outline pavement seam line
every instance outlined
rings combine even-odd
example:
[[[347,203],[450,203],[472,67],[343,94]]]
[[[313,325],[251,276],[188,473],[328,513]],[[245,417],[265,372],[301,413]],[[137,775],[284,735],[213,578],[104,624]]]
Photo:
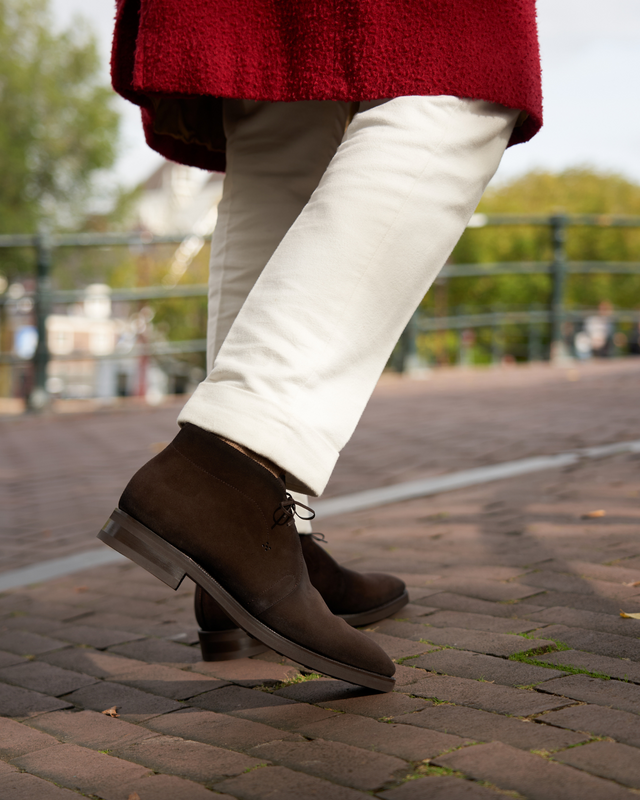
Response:
[[[402,501],[415,499],[540,471],[573,465],[583,459],[596,459],[624,453],[640,453],[640,439],[578,449],[560,454],[532,457],[401,483],[319,501],[313,505],[317,520],[378,507]],[[128,561],[125,557],[114,551],[106,548],[95,548],[74,555],[45,561],[0,574],[0,592],[22,587],[66,576],[89,568]]]

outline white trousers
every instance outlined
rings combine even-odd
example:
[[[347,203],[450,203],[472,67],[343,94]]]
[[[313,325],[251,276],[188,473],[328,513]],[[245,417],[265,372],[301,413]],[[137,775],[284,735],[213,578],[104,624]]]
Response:
[[[209,336],[211,371],[186,404],[178,419],[210,430],[266,456],[286,471],[288,488],[317,495],[323,492],[340,452],[352,434],[398,337],[459,239],[501,159],[519,112],[489,102],[443,97],[406,97],[363,103],[346,129],[351,104],[329,101],[284,103],[226,100],[224,109],[227,140],[227,171],[212,248]]]

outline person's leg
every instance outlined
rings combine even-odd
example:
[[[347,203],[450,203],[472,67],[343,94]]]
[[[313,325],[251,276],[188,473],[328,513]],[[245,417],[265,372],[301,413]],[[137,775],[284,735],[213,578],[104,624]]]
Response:
[[[404,97],[364,106],[354,119],[319,184],[260,275],[224,341],[211,372],[184,407],[178,421],[204,428],[265,456],[287,472],[287,486],[321,494],[340,451],[352,433],[390,353],[406,323],[454,248],[502,156],[519,112],[494,104],[451,97]]]
[[[312,195],[343,138],[351,104],[329,101],[276,103],[226,99],[223,106],[223,117],[227,146],[227,167],[216,227],[212,239],[210,267],[207,339],[207,370],[211,372],[217,354],[246,298],[279,244]],[[312,533],[311,520],[299,518],[296,524],[299,533]],[[308,505],[308,495],[291,492],[297,502]]]
[[[278,245],[313,193],[343,137],[349,109],[347,104],[326,102],[278,103],[226,100],[224,104],[224,122],[227,141],[227,170],[211,252],[207,359],[210,372],[223,341],[251,289]],[[409,600],[403,581],[387,575],[357,573],[340,566],[311,536],[312,524],[308,516],[295,520],[311,584],[319,591],[330,610],[355,626],[368,624],[393,614]],[[203,658],[210,661],[244,657],[263,651],[265,647],[236,627],[216,601],[197,586],[194,603]],[[297,504],[309,505],[307,495],[290,492]]]

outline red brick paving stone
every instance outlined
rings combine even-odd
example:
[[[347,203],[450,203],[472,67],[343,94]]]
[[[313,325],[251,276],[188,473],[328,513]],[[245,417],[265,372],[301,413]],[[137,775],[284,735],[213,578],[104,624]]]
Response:
[[[395,757],[379,753],[375,753],[345,744],[320,740],[314,740],[307,742],[272,742],[255,747],[249,752],[255,757],[271,761],[283,766],[358,789],[366,791],[376,791],[390,781],[404,777],[411,769],[406,762]]]
[[[599,741],[565,751],[554,755],[554,760],[561,762],[601,777],[635,788],[640,788],[640,754],[638,750],[625,744],[611,742]]]
[[[151,774],[127,784],[121,797],[125,800],[136,792],[141,800],[235,800],[230,795],[211,792],[203,786],[188,780],[171,775]]]
[[[379,623],[373,624],[362,630],[366,632],[373,632],[387,636],[412,641],[418,643],[419,639],[424,638],[424,634],[427,629],[424,622],[407,622],[390,619],[386,619]]]
[[[409,781],[398,787],[389,791],[379,793],[379,797],[389,800],[429,800],[504,800],[504,795],[498,793],[470,781],[448,776],[435,776]]]
[[[36,616],[19,615],[0,621],[0,630],[19,630],[46,635],[51,633],[64,627],[64,623],[42,617]]]
[[[194,741],[243,752],[259,744],[276,740],[301,740],[300,736],[292,732],[284,731],[261,723],[195,708],[190,708],[160,716],[146,722],[145,727],[153,731]]]
[[[567,705],[572,701],[559,697],[552,699],[535,691],[517,689],[461,678],[434,675],[407,687],[407,693],[421,697],[438,699],[466,706],[513,716],[527,716]],[[555,680],[567,680],[565,677]]]
[[[535,605],[524,601],[515,603],[497,603],[450,592],[444,592],[429,596],[425,603],[429,606],[464,613],[472,613],[507,618],[534,613],[542,609],[543,605]],[[539,595],[535,598],[537,604],[544,595]],[[417,601],[419,605],[423,601]]]
[[[414,642],[394,636],[390,636],[376,631],[364,630],[363,632],[376,643],[393,659],[398,659],[429,652],[436,649],[434,646],[420,642]]]
[[[462,706],[439,705],[427,708],[422,711],[395,717],[394,722],[436,730],[481,741],[501,741],[519,749],[528,750],[556,750],[587,741],[588,735],[554,729],[551,727]]]
[[[563,765],[552,763],[537,755],[527,753],[499,742],[493,742],[466,748],[434,759],[433,763],[460,771],[478,780],[488,781],[502,789],[516,791],[530,800],[583,800],[586,796],[590,800],[629,800],[633,797],[628,790],[615,784]]]
[[[116,587],[108,592],[109,598],[109,613],[119,614],[125,616],[130,616],[138,619],[142,618],[147,620],[147,624],[151,621],[158,621],[164,617],[170,618],[170,611],[165,603],[148,602],[144,600],[129,597],[119,596]],[[167,587],[167,592],[165,600],[173,600],[172,592]],[[99,603],[96,608],[103,610]]]
[[[404,694],[394,693],[381,693],[373,694],[369,693],[346,699],[330,701],[319,704],[326,708],[378,719],[409,713],[421,710],[431,704],[426,701],[416,698],[411,698]]]
[[[244,709],[233,712],[233,716],[254,721],[279,729],[289,731],[295,731],[299,725],[318,721],[333,717],[335,712],[304,703],[292,703],[285,705]]]
[[[38,660],[66,669],[83,673],[98,678],[112,678],[130,671],[138,667],[145,666],[145,662],[95,650],[89,648],[74,647],[41,656]]]
[[[364,800],[370,796],[356,790],[279,766],[272,766],[251,771],[236,778],[225,781],[216,785],[216,791],[224,791],[232,793],[233,797],[243,800],[263,800],[268,797],[274,800]]]
[[[431,615],[423,621],[430,626],[447,628],[452,627],[478,631],[487,631],[502,634],[511,634],[527,632],[535,628],[530,622],[517,619],[502,618],[485,614],[462,612],[450,610],[441,610]]]
[[[30,721],[30,725],[51,734],[64,743],[76,744],[96,750],[107,750],[116,745],[153,736],[155,734],[145,728],[90,710],[81,711],[58,711],[41,715]]]
[[[602,736],[608,736],[620,742],[636,747],[640,747],[640,726],[637,715],[610,708],[588,704],[569,707],[561,710],[548,713],[536,718],[541,722],[567,729],[586,732]]]
[[[27,613],[55,620],[67,620],[77,616],[81,612],[75,607],[52,602],[39,602],[21,592],[18,592],[0,597],[0,613],[3,611],[15,611],[21,614]]]
[[[624,586],[608,582],[550,571],[542,570],[538,572],[532,573],[515,580],[519,583],[524,584],[530,587],[536,587],[553,591],[596,595],[602,597],[615,598],[621,600],[639,595],[638,587]]]
[[[97,649],[103,650],[114,645],[120,644],[143,638],[140,634],[129,632],[114,630],[86,625],[76,625],[65,627],[56,631],[57,636],[64,641],[82,645],[88,645]]]
[[[620,600],[584,594],[556,592],[548,592],[535,598],[539,604],[539,609],[559,606],[575,608],[594,612],[608,614],[618,617],[621,604]],[[625,610],[632,612],[640,612],[640,601],[634,598],[630,598],[623,601]]]
[[[0,649],[21,655],[37,655],[66,647],[68,643],[47,637],[34,633],[19,631],[12,631],[5,633],[0,633]]]
[[[201,661],[201,649],[159,639],[145,639],[138,641],[110,648],[110,652],[147,662],[158,663],[193,664]]]
[[[210,783],[229,777],[236,776],[265,762],[265,758],[256,758],[237,752],[177,737],[160,735],[152,738],[120,745],[112,749],[113,754],[129,762],[138,763],[157,772],[176,775],[202,783]]]
[[[0,716],[19,718],[26,718],[50,711],[72,707],[71,704],[65,701],[18,687],[0,683]]]
[[[423,635],[424,639],[439,645],[444,645],[477,652],[489,655],[506,657],[532,649],[553,646],[553,642],[541,638],[537,639],[530,639],[515,635],[495,633],[488,631],[475,631],[450,627],[448,628],[428,628]],[[545,631],[541,631],[538,635],[543,636]]]
[[[407,587],[412,587],[416,589],[426,589],[425,594],[430,591],[429,583],[430,584],[441,577],[439,574],[425,573],[424,574],[403,572],[393,569],[393,575],[403,581]],[[360,569],[356,564],[355,569]]]
[[[635,620],[624,619],[619,616],[563,607],[551,607],[537,614],[530,615],[529,619],[550,624],[560,624],[568,627],[581,628],[613,634],[638,638],[640,634],[640,628]]]
[[[150,771],[144,767],[101,753],[71,744],[61,744],[12,760],[14,764],[25,771],[73,790],[86,794],[96,795],[105,800],[123,800],[122,786],[146,774]]]
[[[0,775],[0,796],[9,800],[52,800],[78,800],[78,794],[67,789],[55,785],[47,781],[26,773],[15,772]]]
[[[633,713],[640,714],[640,687],[633,684],[615,680],[604,680],[583,675],[575,675],[554,679],[539,686],[539,691],[551,693],[597,705],[606,706]]]
[[[0,668],[2,668],[15,665],[16,664],[24,663],[24,658],[22,656],[4,651],[0,651]]]
[[[292,666],[270,662],[258,659],[244,658],[231,661],[221,662],[206,662],[202,661],[194,664],[190,669],[194,672],[213,676],[222,680],[229,680],[236,684],[248,687],[284,682],[292,679],[299,675],[298,670]]]
[[[622,584],[630,584],[634,582],[640,581],[640,569],[629,569],[622,566],[614,566],[602,564],[598,564],[582,561],[551,561],[544,564],[546,570],[550,570],[562,572],[568,572],[593,578],[600,580],[604,580]]]
[[[410,602],[389,617],[393,619],[401,619],[399,620],[428,615],[438,610],[435,608],[422,605],[418,605],[412,602]]]
[[[78,673],[56,667],[46,663],[33,661],[0,670],[0,681],[11,683],[29,689],[53,696],[60,696],[96,682],[94,678]]]
[[[309,680],[288,686],[273,693],[275,697],[286,698],[298,702],[314,704],[323,703],[356,696],[361,696],[363,692],[373,695],[372,691],[364,689],[353,684],[328,678]]]
[[[9,759],[41,749],[52,746],[58,743],[53,737],[22,724],[11,719],[0,717],[0,758]]]
[[[149,627],[149,620],[107,612],[98,611],[96,612],[90,612],[75,620],[78,624],[87,625],[97,628],[105,628],[120,631],[127,631],[136,633],[140,633],[144,629]],[[105,596],[105,605],[108,601]]]
[[[293,702],[283,697],[278,697],[272,694],[239,686],[226,686],[219,689],[198,696],[190,700],[189,705],[220,713],[231,713],[235,711],[252,708],[260,708],[287,704]]]
[[[634,661],[640,661],[640,640],[625,636],[620,636],[578,628],[574,628],[558,625],[551,625],[539,631],[540,635],[565,643],[574,649],[581,650],[599,655],[612,656],[620,658],[628,658]]]
[[[619,679],[636,683],[640,683],[640,664],[631,661],[588,653],[575,650],[568,650],[535,657],[550,664],[567,665],[594,672],[598,672]]]
[[[486,581],[470,578],[442,578],[430,584],[429,588],[434,589],[434,594],[442,592],[451,592],[482,600],[499,602],[508,601],[515,601],[534,596],[542,592],[542,588],[537,585],[527,585],[528,574],[515,582]],[[425,598],[428,605],[436,605],[431,602],[431,597]]]
[[[182,708],[183,705],[170,699],[147,693],[134,688],[109,682],[101,682],[67,695],[66,699],[78,706],[100,712],[117,705],[117,711],[122,719],[132,722],[141,722],[153,716]]]
[[[534,684],[566,674],[559,670],[549,669],[524,663],[470,652],[446,649],[433,653],[427,654],[411,660],[411,664],[432,672],[443,673],[447,675],[478,680],[483,680],[507,686],[521,686]]]
[[[421,669],[408,666],[404,664],[397,664],[394,677],[396,682],[396,686],[395,691],[404,691],[404,687],[408,686],[427,677],[427,672]],[[411,659],[406,664],[412,664]]]
[[[300,726],[297,730],[307,738],[329,740],[384,753],[409,761],[421,761],[469,743],[470,739],[435,731],[413,728],[409,726],[386,723],[345,713],[323,721]]]
[[[138,667],[130,672],[118,675],[112,678],[112,681],[137,688],[150,693],[176,700],[183,700],[208,691],[226,686],[228,682],[193,674],[184,670],[177,669],[156,664],[152,664]]]

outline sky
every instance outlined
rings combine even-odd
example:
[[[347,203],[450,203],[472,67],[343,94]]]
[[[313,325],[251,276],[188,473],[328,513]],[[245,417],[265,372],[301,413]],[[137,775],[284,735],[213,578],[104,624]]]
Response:
[[[640,1],[634,0],[538,0],[538,19],[542,59],[545,126],[529,143],[509,148],[494,179],[496,183],[506,182],[532,169],[559,171],[570,167],[587,165],[602,171],[614,171],[640,184]],[[118,97],[117,107],[123,116],[120,156],[115,168],[115,179],[122,184],[129,186],[143,180],[161,163],[161,159],[144,142],[137,108]],[[95,30],[103,60],[105,80],[108,80],[108,66],[115,4],[112,0],[51,0],[55,24],[60,28],[68,27],[76,14],[84,15]]]

